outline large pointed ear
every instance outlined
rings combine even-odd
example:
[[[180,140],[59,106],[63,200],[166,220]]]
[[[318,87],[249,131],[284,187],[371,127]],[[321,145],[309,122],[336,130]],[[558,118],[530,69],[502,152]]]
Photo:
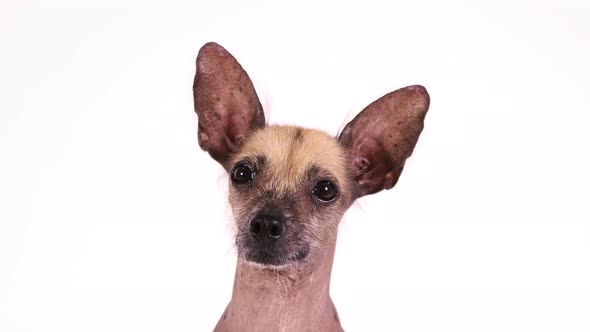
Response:
[[[384,189],[390,189],[396,184],[404,166],[405,161],[411,154],[422,130],[424,119],[430,103],[429,95],[423,86],[409,86],[387,94],[370,104],[355,117],[344,129],[338,138],[341,144],[348,148],[351,156],[350,163],[350,169],[359,189],[359,196],[376,193]]]
[[[201,47],[196,60],[196,73],[193,88],[195,110],[198,116],[198,139],[200,147],[207,152],[227,169],[227,163],[232,153],[236,152],[248,136],[255,130],[265,126],[264,112],[250,78],[242,67],[228,51],[218,44],[211,42]]]

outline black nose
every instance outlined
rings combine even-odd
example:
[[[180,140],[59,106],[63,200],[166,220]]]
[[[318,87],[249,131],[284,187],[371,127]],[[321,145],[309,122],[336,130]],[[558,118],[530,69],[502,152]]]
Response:
[[[277,239],[281,237],[284,233],[286,229],[286,226],[284,222],[278,218],[270,216],[264,215],[260,215],[251,220],[250,225],[249,224],[250,233],[256,240]]]

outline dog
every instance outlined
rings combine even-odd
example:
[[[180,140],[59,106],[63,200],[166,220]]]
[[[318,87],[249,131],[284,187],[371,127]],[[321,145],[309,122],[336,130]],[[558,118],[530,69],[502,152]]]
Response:
[[[293,126],[267,125],[263,109],[248,74],[231,54],[220,45],[210,42],[200,48],[196,61],[196,73],[193,86],[194,105],[198,120],[198,141],[201,148],[223,167],[229,176],[229,201],[237,229],[235,241],[238,257],[232,296],[214,331],[342,331],[339,317],[329,294],[330,278],[339,222],[345,212],[357,198],[394,187],[419,138],[430,102],[426,88],[418,85],[410,86],[388,93],[367,106],[335,137],[317,130]]]

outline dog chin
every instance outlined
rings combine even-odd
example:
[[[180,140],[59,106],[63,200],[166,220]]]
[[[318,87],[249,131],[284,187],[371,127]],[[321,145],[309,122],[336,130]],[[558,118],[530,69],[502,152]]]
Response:
[[[298,250],[295,254],[291,255],[282,255],[269,253],[265,251],[256,250],[256,251],[253,250],[241,255],[240,256],[248,263],[258,268],[273,269],[281,269],[286,268],[292,265],[297,264],[303,263],[309,254],[309,250]]]

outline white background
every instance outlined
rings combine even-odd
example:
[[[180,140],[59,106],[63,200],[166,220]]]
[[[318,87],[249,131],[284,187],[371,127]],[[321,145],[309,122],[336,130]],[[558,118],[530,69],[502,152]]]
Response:
[[[590,98],[590,5],[581,1],[526,1],[494,2],[404,1],[344,3],[253,1],[193,1],[189,3],[108,1],[58,3],[3,0],[0,11],[0,331],[207,331],[213,328],[230,297],[235,262],[230,215],[226,203],[226,177],[219,166],[198,148],[192,100],[193,63],[200,45],[217,40],[238,58],[255,82],[271,123],[290,123],[323,129],[334,134],[368,103],[387,92],[413,83],[427,86],[433,100],[424,131],[396,189],[360,199],[341,224],[331,292],[346,331],[590,331]]]

